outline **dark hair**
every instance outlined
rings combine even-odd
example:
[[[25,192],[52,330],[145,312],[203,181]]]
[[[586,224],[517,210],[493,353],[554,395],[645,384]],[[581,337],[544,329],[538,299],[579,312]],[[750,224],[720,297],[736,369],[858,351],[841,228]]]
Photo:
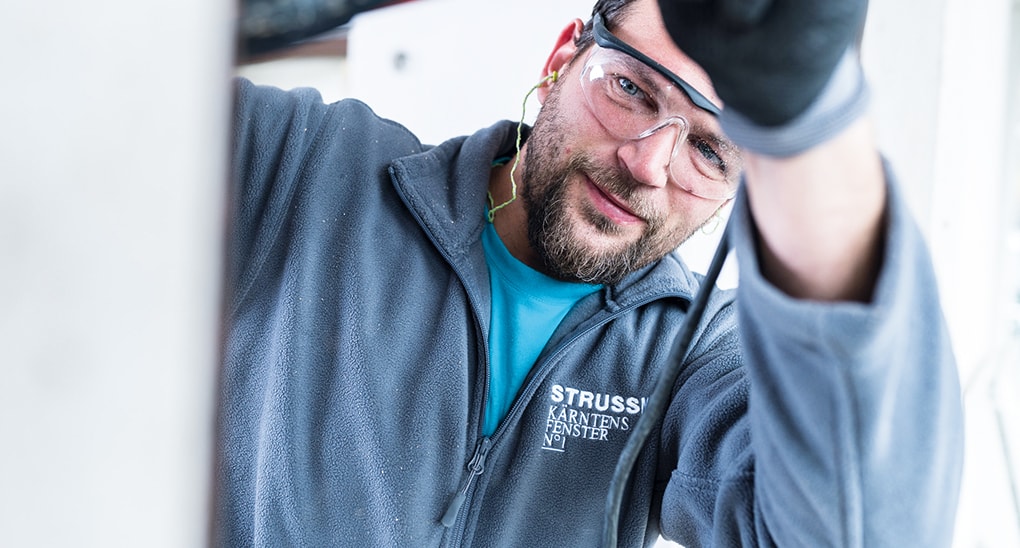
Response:
[[[584,26],[581,33],[574,42],[580,52],[589,47],[593,42],[592,20],[596,14],[601,14],[607,28],[611,30],[619,25],[627,16],[634,3],[634,0],[598,0],[593,7],[592,12],[592,18],[587,21]]]

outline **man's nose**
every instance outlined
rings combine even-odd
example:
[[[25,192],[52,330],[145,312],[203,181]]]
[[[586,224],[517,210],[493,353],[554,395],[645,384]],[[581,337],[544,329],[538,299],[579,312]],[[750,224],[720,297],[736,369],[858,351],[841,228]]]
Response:
[[[618,157],[631,174],[637,181],[650,186],[663,187],[668,183],[670,176],[670,165],[679,142],[686,138],[687,126],[684,120],[678,118],[665,122],[642,133],[636,138],[624,142],[618,149]]]

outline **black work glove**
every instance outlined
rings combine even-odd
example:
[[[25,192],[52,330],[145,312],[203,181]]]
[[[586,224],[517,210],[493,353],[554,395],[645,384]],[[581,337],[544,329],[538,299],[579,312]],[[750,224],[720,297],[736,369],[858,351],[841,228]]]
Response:
[[[678,46],[706,70],[725,106],[721,119],[724,129],[738,145],[769,154],[787,155],[799,152],[830,137],[860,115],[866,105],[867,91],[855,49],[855,43],[861,31],[867,8],[867,0],[657,0],[667,29]]]

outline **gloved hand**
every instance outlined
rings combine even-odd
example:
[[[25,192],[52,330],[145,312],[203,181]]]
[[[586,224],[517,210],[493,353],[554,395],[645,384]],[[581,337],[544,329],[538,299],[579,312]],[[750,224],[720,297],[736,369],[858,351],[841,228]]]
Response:
[[[827,138],[858,116],[866,103],[866,87],[854,47],[867,10],[867,0],[658,0],[666,27],[676,44],[707,71],[718,94],[725,104],[722,120],[723,128],[737,144],[771,154],[786,155],[798,152]]]

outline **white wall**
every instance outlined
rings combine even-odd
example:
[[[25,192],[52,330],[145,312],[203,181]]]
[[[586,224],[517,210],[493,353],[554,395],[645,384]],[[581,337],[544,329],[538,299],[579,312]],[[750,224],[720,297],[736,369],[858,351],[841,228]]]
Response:
[[[1019,25],[1015,14],[1018,4],[1011,0],[872,1],[864,45],[864,59],[875,91],[874,106],[880,141],[902,180],[916,216],[929,239],[942,293],[943,306],[952,335],[965,391],[967,441],[964,483],[955,541],[957,547],[1020,546],[1020,460],[1020,410],[1016,396],[1020,389],[1020,335],[1017,297],[1020,286],[1020,247],[1014,243],[1020,234],[1016,154],[1020,122],[1016,114]]]
[[[468,134],[497,120],[522,118],[521,107],[527,92],[543,75],[543,67],[561,31],[575,18],[587,19],[591,11],[592,0],[518,0],[514,2],[451,0],[419,0],[410,3],[363,13],[354,20],[349,36],[348,59],[349,95],[368,98],[378,114],[398,121],[417,133],[424,143],[437,143],[456,135]],[[533,96],[528,103],[527,120],[532,122],[540,104]]]
[[[156,4],[126,0],[13,2],[0,3],[0,68],[3,84],[0,103],[0,445],[0,546],[53,546],[203,546],[208,528],[221,243],[226,147],[225,130],[232,22],[229,3],[192,0]]]

